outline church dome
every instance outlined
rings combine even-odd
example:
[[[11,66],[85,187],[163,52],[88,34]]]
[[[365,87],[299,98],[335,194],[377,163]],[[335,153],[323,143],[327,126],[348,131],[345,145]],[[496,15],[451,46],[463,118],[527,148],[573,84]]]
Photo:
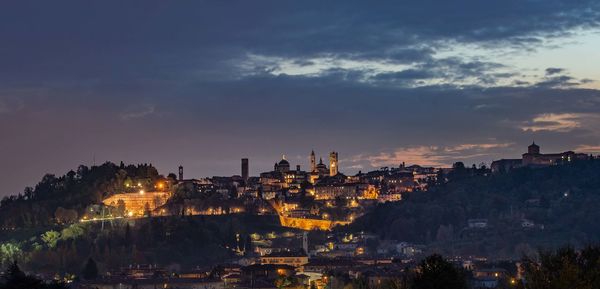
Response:
[[[540,152],[540,148],[537,144],[536,145],[534,141],[532,144],[528,146],[528,153],[531,154],[539,154]]]
[[[283,159],[277,164],[280,166],[288,166],[290,165],[288,161],[284,159]]]

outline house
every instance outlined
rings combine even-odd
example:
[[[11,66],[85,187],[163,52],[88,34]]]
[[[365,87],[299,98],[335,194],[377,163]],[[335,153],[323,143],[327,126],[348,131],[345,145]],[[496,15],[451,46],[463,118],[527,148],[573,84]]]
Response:
[[[241,282],[235,287],[238,288],[276,288],[274,281],[282,277],[291,277],[296,274],[295,267],[287,265],[273,264],[256,264],[241,268]]]
[[[270,264],[283,265],[287,265],[295,267],[301,267],[308,263],[308,256],[305,252],[301,251],[290,252],[284,251],[279,252],[274,252],[270,254],[260,257],[261,264],[265,265]]]
[[[466,222],[468,222],[468,228],[475,229],[484,229],[488,227],[488,220],[486,219],[470,219]]]
[[[535,227],[535,223],[532,221],[527,219],[523,219],[521,222],[521,227],[524,228],[533,228]]]
[[[171,278],[167,277],[145,278],[141,279],[124,277],[110,277],[89,281],[85,281],[80,284],[84,288],[107,289],[145,289],[168,288],[195,289],[195,288],[210,289],[224,289],[224,284],[220,279],[198,278]]]

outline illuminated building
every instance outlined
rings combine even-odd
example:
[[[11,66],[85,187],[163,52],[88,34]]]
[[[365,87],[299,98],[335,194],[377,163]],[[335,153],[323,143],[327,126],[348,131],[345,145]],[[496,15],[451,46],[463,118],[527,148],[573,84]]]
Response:
[[[377,187],[373,185],[367,185],[367,187],[362,191],[362,195],[358,197],[360,198],[358,199],[368,199],[373,200],[378,199],[379,193],[379,191]]]
[[[144,216],[149,211],[151,212],[155,210],[159,207],[165,204],[170,197],[170,193],[161,191],[149,192],[145,192],[142,190],[137,193],[125,193],[115,194],[103,200],[103,203],[108,206],[118,207],[120,200],[125,204],[125,210],[133,216]]]
[[[363,192],[368,188],[368,184],[346,184],[343,183],[339,184],[319,184],[315,185],[315,200],[332,200],[338,198],[342,198],[347,199],[361,197],[363,196]]]
[[[378,202],[382,203],[389,202],[394,202],[401,201],[402,199],[402,194],[398,193],[380,193],[377,198]]]
[[[241,268],[241,282],[236,288],[253,288],[257,289],[262,288],[276,288],[273,284],[274,281],[282,277],[290,277],[296,275],[296,269],[294,266],[274,264],[255,264]]]
[[[297,267],[301,267],[308,263],[308,256],[305,252],[301,252],[295,251],[297,252],[276,252],[260,257],[261,264],[265,265],[268,264],[283,265],[287,265]]]
[[[274,166],[274,171],[276,171],[282,173],[288,172],[290,169],[290,163],[285,159],[285,155],[284,155],[279,163],[276,163]]]
[[[335,152],[331,152],[329,156],[330,168],[330,176],[334,176],[338,174],[338,153],[334,151]]]
[[[327,167],[323,162],[321,157],[319,163],[316,167],[317,172],[320,178],[321,177],[326,176],[328,173],[328,169]]]

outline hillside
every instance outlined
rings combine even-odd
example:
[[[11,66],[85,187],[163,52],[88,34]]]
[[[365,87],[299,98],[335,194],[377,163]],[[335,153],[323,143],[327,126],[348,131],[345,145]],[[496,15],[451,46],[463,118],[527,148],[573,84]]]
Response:
[[[12,196],[4,197],[0,203],[0,228],[32,228],[51,225],[63,215],[71,219],[77,219],[88,205],[100,203],[103,198],[110,194],[124,190],[126,183],[142,183],[142,185],[154,184],[155,180],[160,177],[156,169],[151,165],[146,164],[136,165],[118,165],[108,162],[98,166],[79,166],[76,171],[70,171],[62,176],[47,174],[42,179],[34,188],[28,187],[21,193]]]
[[[600,240],[600,228],[596,223],[600,216],[600,212],[597,208],[600,204],[600,160],[596,159],[566,165],[535,169],[522,168],[503,174],[471,175],[467,170],[457,171],[450,175],[449,182],[432,187],[430,191],[407,194],[402,202],[382,204],[343,230],[358,230],[377,233],[381,238],[429,245],[430,250],[441,251],[448,254],[469,254],[486,255],[499,258],[515,258],[526,252],[530,252],[540,247],[552,247],[567,243],[577,246]],[[487,219],[488,224],[487,228],[468,228],[468,219]]]

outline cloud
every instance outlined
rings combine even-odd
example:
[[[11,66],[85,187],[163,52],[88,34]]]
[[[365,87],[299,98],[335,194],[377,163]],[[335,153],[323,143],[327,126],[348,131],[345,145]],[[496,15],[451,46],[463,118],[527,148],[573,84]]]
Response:
[[[74,0],[31,3],[15,0],[0,10],[0,27],[3,42],[0,46],[0,91],[10,91],[27,104],[21,113],[13,113],[18,106],[3,102],[0,129],[3,133],[0,175],[11,176],[18,168],[31,182],[7,180],[4,191],[30,184],[50,169],[70,169],[89,157],[90,150],[116,161],[155,162],[164,173],[174,169],[183,159],[196,164],[189,174],[200,176],[237,173],[240,154],[251,157],[254,170],[267,170],[283,148],[290,154],[301,154],[313,146],[320,151],[335,149],[348,156],[363,154],[363,160],[349,165],[354,169],[401,160],[444,165],[466,158],[472,162],[488,161],[491,155],[510,152],[511,147],[490,148],[455,145],[466,140],[498,139],[508,143],[530,143],[532,130],[522,131],[521,126],[540,126],[532,118],[546,113],[585,113],[589,117],[574,120],[582,127],[564,132],[541,129],[546,142],[565,148],[597,143],[598,133],[589,115],[600,112],[599,91],[576,89],[587,75],[566,75],[563,71],[546,75],[544,68],[564,65],[545,58],[542,66],[525,67],[515,56],[537,57],[551,45],[563,46],[582,33],[597,32],[600,18],[600,1],[535,0],[383,1],[374,4],[364,1],[240,1],[230,5],[214,1],[192,1],[167,4],[160,0],[145,0],[143,9],[134,2],[107,0],[94,5]],[[382,147],[393,148],[403,143],[404,148],[380,153]],[[576,63],[563,69],[576,74]],[[198,132],[181,137],[180,130]],[[114,140],[119,140],[119,150],[114,150]],[[169,147],[168,153],[154,154]]]
[[[585,145],[580,145],[576,147],[575,151],[577,152],[588,153],[600,153],[600,145],[587,145],[583,144]]]
[[[548,113],[546,114],[542,114],[535,116],[532,120],[527,122],[520,127],[524,131],[530,131],[534,132],[543,131],[564,132],[568,132],[581,127],[581,119],[586,116],[585,114],[571,113]]]
[[[0,27],[12,27],[3,32],[3,45],[0,51],[4,57],[0,70],[0,77],[7,82],[62,82],[79,83],[83,81],[133,83],[143,80],[161,80],[209,78],[216,80],[239,77],[237,64],[250,54],[287,60],[269,68],[290,75],[295,71],[305,71],[304,75],[333,69],[369,71],[375,65],[411,65],[387,71],[391,73],[404,71],[424,73],[416,63],[430,63],[432,67],[447,66],[444,62],[450,55],[461,59],[463,63],[450,70],[451,76],[444,76],[446,69],[428,71],[449,82],[455,80],[490,85],[499,82],[500,75],[479,75],[482,59],[468,54],[476,50],[486,50],[484,57],[504,48],[517,47],[521,50],[536,49],[553,39],[559,39],[576,31],[596,29],[600,22],[600,2],[591,0],[581,1],[556,0],[540,1],[505,0],[491,1],[466,0],[446,2],[429,0],[407,3],[384,1],[375,5],[361,1],[333,1],[325,5],[318,1],[287,2],[277,1],[246,2],[224,5],[205,1],[183,2],[167,6],[160,0],[148,0],[141,10],[137,4],[105,1],[93,7],[74,1],[33,6],[16,1],[0,12]],[[312,60],[335,60],[320,69],[321,63]],[[355,64],[364,68],[347,68]],[[373,73],[386,73],[379,69]],[[461,77],[459,71],[468,74]]]
[[[245,60],[239,62],[240,71],[249,76],[263,75],[308,77],[317,78],[336,76],[344,80],[360,82],[378,86],[410,87],[423,87],[435,85],[442,85],[458,87],[467,86],[480,86],[485,87],[494,86],[502,82],[506,82],[517,74],[508,67],[499,63],[465,59],[458,57],[437,58],[433,56],[413,59],[410,63],[398,62],[385,58],[364,59],[334,55],[322,56],[315,58],[300,59],[249,54]]]
[[[546,74],[546,75],[550,75],[559,74],[565,71],[564,70],[563,68],[548,68],[545,70]]]
[[[147,104],[145,104],[140,107],[126,112],[122,112],[120,116],[122,120],[129,120],[146,117],[147,116],[155,113],[155,105]]]
[[[539,87],[554,88],[567,88],[574,87],[594,82],[593,80],[589,79],[578,79],[566,74],[566,70],[562,68],[547,68],[545,71],[545,76],[539,79],[535,86]]]
[[[462,161],[479,157],[494,155],[496,150],[510,147],[514,143],[468,143],[452,146],[416,146],[399,148],[391,152],[383,152],[373,155],[358,155],[349,160],[354,163],[359,163],[366,162],[372,167],[376,168],[386,166],[397,166],[402,163],[441,167],[448,166],[457,161]]]

